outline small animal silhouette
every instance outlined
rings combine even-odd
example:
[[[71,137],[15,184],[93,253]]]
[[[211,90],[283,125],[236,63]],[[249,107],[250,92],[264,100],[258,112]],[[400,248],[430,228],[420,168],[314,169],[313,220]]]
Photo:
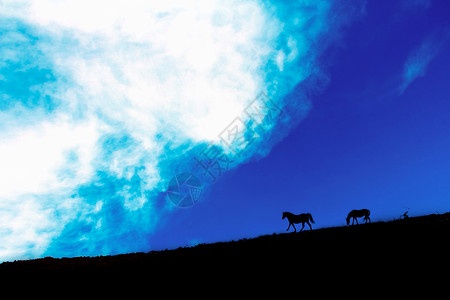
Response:
[[[359,210],[352,210],[348,215],[346,219],[347,225],[349,225],[351,217],[352,219],[352,224],[353,226],[355,219],[356,221],[356,223],[359,224],[357,218],[364,217],[365,222],[366,224],[368,220],[370,224],[371,222],[369,216],[370,215],[370,211],[367,209],[363,209]]]
[[[400,219],[408,219],[409,218],[408,213],[408,211],[406,211],[406,212],[401,215],[400,214]]]
[[[311,231],[312,229],[310,222],[315,223],[310,213],[307,213],[296,215],[289,212],[283,212],[282,218],[283,220],[287,218],[289,222],[289,225],[286,231],[288,231],[291,225],[294,229],[296,233],[297,232],[295,227],[294,224],[302,223],[302,227],[300,231],[304,229],[306,222],[309,226]]]

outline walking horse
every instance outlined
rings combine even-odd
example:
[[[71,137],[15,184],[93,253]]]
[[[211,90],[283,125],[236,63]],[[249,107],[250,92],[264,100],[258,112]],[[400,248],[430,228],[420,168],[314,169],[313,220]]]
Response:
[[[315,223],[310,213],[307,213],[296,215],[289,212],[283,212],[282,218],[283,220],[287,218],[289,222],[289,225],[286,231],[288,231],[291,225],[294,229],[296,233],[297,232],[295,227],[294,224],[302,223],[302,227],[300,231],[301,232],[304,228],[306,222],[309,226],[311,231],[312,229],[310,222]]]

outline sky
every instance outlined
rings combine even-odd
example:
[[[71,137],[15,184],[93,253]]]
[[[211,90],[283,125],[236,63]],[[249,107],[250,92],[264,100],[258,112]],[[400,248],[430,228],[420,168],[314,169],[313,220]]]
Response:
[[[345,225],[345,217],[350,210],[364,208],[371,210],[371,221],[390,221],[407,211],[410,216],[450,211],[450,6],[446,0],[384,0],[262,1],[258,0],[206,1],[142,1],[2,0],[0,4],[0,261],[46,257],[93,256],[166,249],[287,232],[287,221],[281,219],[282,212],[311,213],[315,221],[313,228]]]

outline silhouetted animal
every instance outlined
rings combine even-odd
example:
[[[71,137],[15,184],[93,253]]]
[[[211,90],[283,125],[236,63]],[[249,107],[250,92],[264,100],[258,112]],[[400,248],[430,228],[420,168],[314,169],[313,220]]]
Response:
[[[407,211],[401,215],[400,218],[401,219],[408,219],[409,218],[408,213],[408,211]]]
[[[306,223],[308,224],[311,230],[312,230],[312,228],[310,222],[315,223],[310,213],[307,213],[296,215],[289,212],[283,212],[282,219],[288,218],[289,224],[289,225],[286,231],[288,231],[291,225],[294,229],[296,233],[297,232],[295,227],[294,224],[302,223],[302,227],[300,231],[304,229]]]
[[[346,219],[347,225],[349,225],[351,217],[352,219],[353,217],[352,224],[353,226],[355,219],[356,221],[356,223],[359,224],[357,218],[364,217],[365,223],[367,223],[367,221],[371,222],[369,217],[370,213],[371,212],[367,209],[363,209],[359,210],[352,210],[348,215]]]

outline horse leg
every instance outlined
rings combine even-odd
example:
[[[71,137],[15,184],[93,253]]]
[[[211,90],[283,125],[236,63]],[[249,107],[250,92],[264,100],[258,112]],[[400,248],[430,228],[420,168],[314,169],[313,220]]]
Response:
[[[355,219],[358,226],[359,224],[357,218],[355,216],[354,220]]]
[[[291,223],[289,223],[289,225],[286,231],[288,231],[291,225]]]
[[[307,221],[308,226],[309,224],[310,230],[312,230],[312,227],[310,223],[308,222]]]
[[[305,223],[302,222],[302,227],[300,231],[300,232],[303,231],[304,227],[305,227]]]
[[[297,233],[296,228],[292,222],[293,229],[294,227],[295,233],[296,231]]]

